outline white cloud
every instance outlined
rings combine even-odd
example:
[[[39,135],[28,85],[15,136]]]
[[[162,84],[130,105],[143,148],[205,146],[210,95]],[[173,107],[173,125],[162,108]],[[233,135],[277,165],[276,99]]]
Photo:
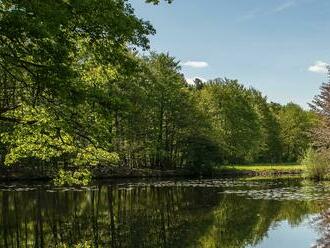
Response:
[[[184,66],[186,66],[194,68],[205,68],[209,66],[207,62],[201,61],[188,61],[181,64]]]
[[[316,73],[326,73],[328,72],[328,68],[329,64],[321,61],[317,61],[316,63],[308,68],[308,71]]]
[[[237,19],[239,22],[246,21],[256,18],[258,14],[261,14],[259,9],[255,9],[257,10],[252,10],[248,12],[245,14],[244,14]]]
[[[278,6],[274,9],[274,12],[281,12],[292,7],[296,5],[296,2],[294,1],[290,1],[286,2]]]
[[[284,2],[281,4],[276,6],[271,9],[265,10],[267,9],[257,9],[251,10],[246,13],[241,15],[237,20],[240,21],[246,21],[262,16],[266,16],[271,15],[275,13],[279,13],[284,11],[290,8],[297,6],[298,4],[297,0],[293,0],[285,2]],[[310,0],[312,1],[314,0]]]
[[[194,80],[197,78],[201,80],[203,82],[207,82],[207,79],[200,77],[194,77],[190,78],[185,78],[188,84],[193,85],[194,84]]]
[[[265,17],[283,12],[289,9],[305,4],[309,4],[318,0],[285,0],[287,1],[282,0],[282,4],[276,5],[272,5],[271,8],[265,9],[267,8],[261,8],[248,11],[245,13],[241,13],[241,14],[237,19],[238,22],[243,22],[251,20],[257,18],[261,17]]]

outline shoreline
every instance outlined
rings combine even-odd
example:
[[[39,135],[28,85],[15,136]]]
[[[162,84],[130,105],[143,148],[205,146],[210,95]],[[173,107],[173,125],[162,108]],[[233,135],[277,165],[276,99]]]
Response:
[[[210,170],[211,171],[195,171],[184,169],[169,170],[147,169],[128,169],[124,167],[110,167],[106,166],[93,168],[90,168],[93,175],[93,179],[115,179],[160,178],[209,177],[236,177],[245,176],[249,177],[260,176],[270,176],[274,177],[287,176],[300,176],[304,172],[300,165],[234,165],[232,166],[225,166]],[[15,167],[13,168],[1,168],[0,173],[0,182],[13,181],[51,181],[55,176],[55,169],[49,170],[44,169],[40,170],[36,170],[26,167]],[[77,168],[69,168],[71,171]]]

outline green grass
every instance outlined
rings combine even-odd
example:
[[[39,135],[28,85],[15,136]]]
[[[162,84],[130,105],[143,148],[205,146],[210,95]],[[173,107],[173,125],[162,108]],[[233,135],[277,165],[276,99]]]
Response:
[[[281,180],[288,179],[286,180],[298,179],[302,179],[302,175],[300,174],[290,174],[288,175],[279,175],[275,177],[273,176],[275,175],[268,175],[264,176],[260,175],[245,177],[242,179],[240,180],[249,181],[254,181],[271,180]]]
[[[222,170],[228,171],[249,172],[277,172],[275,171],[281,172],[300,171],[303,169],[302,165],[298,164],[254,164],[250,165],[232,165],[220,166],[219,169]]]

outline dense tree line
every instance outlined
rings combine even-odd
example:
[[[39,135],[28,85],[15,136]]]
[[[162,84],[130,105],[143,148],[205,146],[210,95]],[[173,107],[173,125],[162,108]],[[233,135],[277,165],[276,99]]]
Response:
[[[130,4],[125,0],[43,1],[25,1],[5,0],[0,2],[0,151],[2,164],[27,164],[63,162],[78,165],[115,164],[130,167],[168,168],[193,167],[197,169],[223,164],[253,162],[295,162],[300,158],[309,144],[308,130],[312,127],[315,118],[313,114],[292,103],[283,106],[269,102],[259,91],[245,87],[235,80],[217,79],[204,83],[197,79],[194,85],[189,85],[180,70],[180,62],[167,54],[151,53],[147,56],[140,56],[136,49],[149,49],[148,36],[154,34],[155,30],[149,23],[136,17]],[[146,1],[156,4],[160,1]]]

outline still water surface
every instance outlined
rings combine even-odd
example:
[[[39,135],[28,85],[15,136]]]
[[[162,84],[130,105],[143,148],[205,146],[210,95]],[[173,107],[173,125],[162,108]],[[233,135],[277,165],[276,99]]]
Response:
[[[92,186],[79,188],[67,187],[58,188],[45,184],[0,184],[0,247],[89,247],[170,247],[190,247],[253,248],[330,247],[330,182],[310,183],[299,180],[282,180],[218,179],[216,180],[206,180],[99,182]]]

